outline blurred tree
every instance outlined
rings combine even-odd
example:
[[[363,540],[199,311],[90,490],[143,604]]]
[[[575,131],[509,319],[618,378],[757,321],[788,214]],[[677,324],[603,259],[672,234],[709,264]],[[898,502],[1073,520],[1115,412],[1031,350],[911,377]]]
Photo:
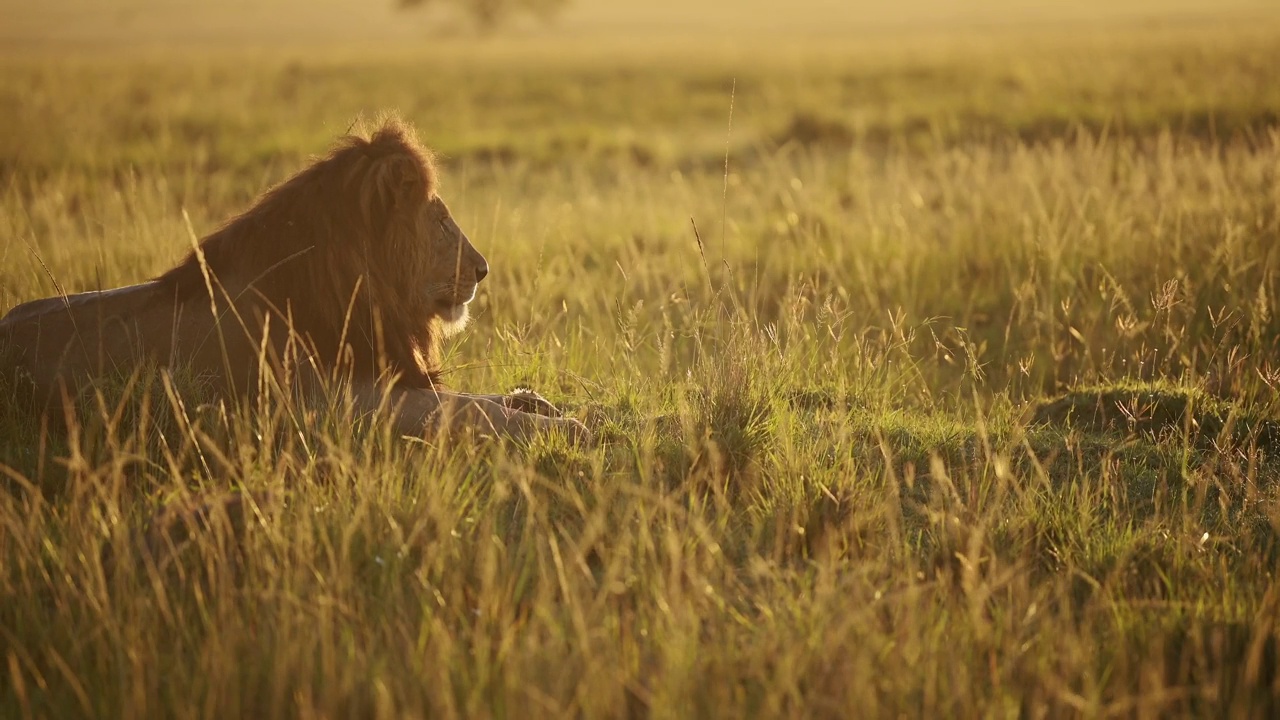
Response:
[[[567,4],[569,0],[396,0],[400,8],[412,8],[443,5],[452,5],[468,16],[481,30],[491,31],[517,14],[531,14],[548,21]]]

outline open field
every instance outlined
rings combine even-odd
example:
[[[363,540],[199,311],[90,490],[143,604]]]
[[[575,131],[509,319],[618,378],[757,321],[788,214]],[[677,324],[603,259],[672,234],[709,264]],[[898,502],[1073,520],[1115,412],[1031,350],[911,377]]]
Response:
[[[1183,715],[1265,717],[1280,707],[1280,15],[1234,19],[874,35],[861,41],[783,39],[764,48],[678,43],[462,43],[381,52],[226,49],[7,53],[0,61],[0,311],[36,296],[136,282],[169,267],[202,235],[320,152],[362,112],[398,108],[443,155],[445,199],[491,265],[468,331],[451,343],[449,383],[477,393],[531,385],[597,430],[599,445],[579,450],[551,437],[527,447],[439,447],[333,422],[295,422],[271,412],[188,428],[165,395],[113,387],[80,438],[48,438],[24,409],[0,403],[0,717],[776,717]],[[250,510],[240,541],[206,528],[162,567],[140,561],[130,538],[157,509],[231,489],[272,500]]]

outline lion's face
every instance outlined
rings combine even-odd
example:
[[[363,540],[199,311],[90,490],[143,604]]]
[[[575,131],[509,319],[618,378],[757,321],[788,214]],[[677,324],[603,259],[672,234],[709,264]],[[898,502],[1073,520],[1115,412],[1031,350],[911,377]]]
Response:
[[[475,296],[478,285],[488,273],[487,261],[475,248],[451,216],[444,202],[436,196],[424,203],[417,219],[417,237],[430,244],[425,256],[427,267],[421,269],[421,279],[430,313],[442,319],[446,330],[457,332],[465,325],[468,315],[467,305]]]

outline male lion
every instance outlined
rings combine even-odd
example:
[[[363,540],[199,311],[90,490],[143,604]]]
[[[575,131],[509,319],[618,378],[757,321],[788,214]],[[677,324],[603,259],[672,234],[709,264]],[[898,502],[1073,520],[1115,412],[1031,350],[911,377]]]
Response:
[[[15,307],[0,320],[0,345],[30,380],[37,404],[49,411],[109,371],[151,363],[164,367],[185,367],[233,400],[254,394],[270,380],[305,399],[335,386],[347,388],[359,413],[387,415],[401,434],[415,436],[465,428],[517,439],[556,428],[578,441],[590,438],[584,426],[561,415],[536,393],[521,390],[509,395],[471,395],[447,391],[440,385],[441,338],[462,328],[479,283],[489,273],[486,261],[457,226],[439,195],[435,162],[406,123],[392,117],[368,136],[347,135],[330,154],[264,194],[252,207],[200,241],[183,262],[153,280],[128,287],[35,300]]]

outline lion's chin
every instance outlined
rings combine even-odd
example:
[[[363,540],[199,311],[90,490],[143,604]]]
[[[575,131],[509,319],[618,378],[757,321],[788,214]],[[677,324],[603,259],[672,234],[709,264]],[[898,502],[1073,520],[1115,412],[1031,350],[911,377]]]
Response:
[[[469,316],[469,310],[467,304],[463,303],[449,307],[440,314],[442,331],[447,336],[455,334],[463,330],[468,322]]]

